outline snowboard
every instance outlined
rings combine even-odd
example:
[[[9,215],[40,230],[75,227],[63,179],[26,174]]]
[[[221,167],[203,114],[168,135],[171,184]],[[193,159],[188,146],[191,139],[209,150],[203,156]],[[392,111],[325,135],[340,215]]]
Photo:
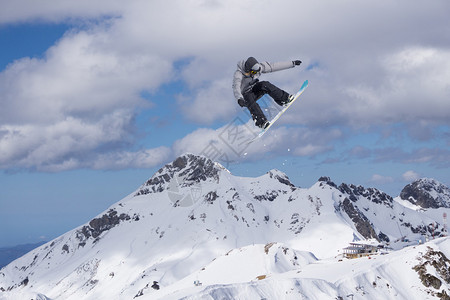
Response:
[[[264,129],[262,129],[260,133],[247,143],[251,143],[260,138],[267,132],[270,128],[281,116],[299,97],[307,87],[308,85],[308,80],[305,80],[302,85],[299,91],[294,95],[294,99],[285,106],[283,108],[273,119],[269,121],[271,123]]]

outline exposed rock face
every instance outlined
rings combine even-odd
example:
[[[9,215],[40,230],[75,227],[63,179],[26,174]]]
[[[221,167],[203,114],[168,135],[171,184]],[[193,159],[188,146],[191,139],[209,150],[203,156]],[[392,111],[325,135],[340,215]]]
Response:
[[[349,199],[355,202],[359,196],[364,197],[375,203],[379,204],[383,204],[391,208],[393,207],[393,198],[385,193],[378,190],[374,188],[365,188],[361,186],[356,186],[352,184],[348,185],[344,183],[339,186],[339,190],[343,193],[349,194]]]
[[[319,178],[318,182],[321,182],[321,184],[323,183],[335,188],[338,188],[336,184],[332,181],[331,182],[331,178],[326,176],[323,176]]]
[[[424,256],[419,258],[419,264],[413,267],[413,268],[418,274],[420,278],[423,285],[428,288],[433,287],[431,288],[435,289],[430,291],[431,294],[434,294],[442,299],[450,299],[444,289],[441,293],[435,293],[435,290],[439,290],[444,282],[448,284],[450,281],[450,260],[440,251],[436,251],[429,246],[427,251]]]
[[[380,231],[376,236],[372,225],[369,220],[371,218],[369,208],[361,205],[361,199],[366,199],[376,204],[384,206],[389,209],[394,209],[394,199],[385,193],[375,188],[364,188],[363,186],[343,183],[338,187],[327,177],[323,177],[319,180],[332,187],[337,188],[343,195],[344,201],[341,206],[353,221],[359,233],[366,238],[375,238],[380,241],[390,241],[389,237],[384,233]],[[433,179],[421,179],[406,186],[399,197],[423,208],[442,208],[440,207],[450,208],[450,190],[449,188]],[[398,217],[399,226],[405,227],[415,234],[430,235],[440,236],[443,230],[442,226],[431,223],[413,224],[407,221],[401,216],[392,215],[393,220]],[[346,202],[347,198],[351,203]]]
[[[136,191],[90,221],[17,260],[0,270],[0,299],[6,292],[8,299],[50,299],[47,295],[23,297],[23,291],[33,292],[37,287],[53,299],[72,298],[83,299],[95,297],[128,299],[137,298],[154,299],[161,295],[173,295],[174,290],[193,290],[186,286],[185,278],[220,278],[215,281],[207,282],[201,296],[213,298],[218,295],[224,295],[231,299],[243,298],[256,299],[274,286],[283,286],[296,270],[303,272],[305,266],[316,261],[315,255],[325,258],[334,256],[351,241],[369,239],[404,244],[400,239],[415,241],[421,237],[439,236],[444,226],[439,224],[441,212],[414,210],[377,189],[348,184],[337,185],[328,177],[322,177],[310,188],[295,187],[284,173],[274,170],[256,178],[237,177],[227,173],[221,165],[201,156],[186,154],[164,166]],[[375,268],[378,276],[374,277],[374,269],[364,273],[352,271],[367,269],[367,263],[363,261],[359,267],[344,269],[328,259],[324,259],[323,276],[329,278],[329,271],[339,276],[330,282],[322,278],[293,278],[292,284],[267,298],[280,300],[299,286],[298,296],[291,299],[320,297],[325,290],[330,293],[321,298],[342,299],[351,293],[382,295],[396,297],[392,291],[409,290],[410,284],[393,280],[399,274],[408,278],[414,277],[420,287],[411,293],[427,291],[404,299],[425,299],[430,295],[449,300],[450,282],[450,262],[444,255],[450,256],[450,239],[444,239],[429,244],[433,246],[430,251],[422,245],[405,250],[405,260],[394,265],[392,257],[378,256]],[[255,288],[255,278],[264,280],[268,274],[271,278],[266,285],[252,294],[245,294],[247,290]],[[441,199],[432,193],[440,188],[434,184],[433,188],[424,188],[436,199]],[[254,273],[241,278],[242,267]],[[284,246],[286,242],[303,250],[297,251]],[[315,288],[305,295],[305,286]],[[223,285],[231,280],[239,285]],[[187,292],[179,297],[191,298]],[[314,264],[313,272],[318,271],[318,264]],[[390,273],[392,264],[397,268]],[[235,278],[229,275],[232,268]],[[412,257],[418,257],[411,265]],[[402,254],[394,257],[404,259]],[[261,273],[253,268],[260,268]]]
[[[368,218],[356,207],[352,203],[347,197],[342,204],[342,208],[352,220],[357,230],[364,238],[369,239],[373,238],[379,241],[379,239]]]
[[[166,165],[162,168],[140,188],[136,195],[136,196],[165,191],[169,183],[174,177],[175,175],[183,179],[182,182],[184,186],[189,186],[210,179],[218,183],[219,181],[219,172],[225,168],[205,157],[193,155],[194,154],[187,154],[179,157],[171,163]]]
[[[117,211],[110,209],[108,213],[103,215],[99,218],[95,218],[90,221],[88,226],[84,226],[77,231],[77,237],[80,241],[79,246],[83,247],[86,243],[86,240],[91,237],[97,240],[102,233],[109,230],[117,225],[122,221],[130,220],[132,218],[128,215],[123,213],[118,215]],[[63,250],[68,252],[68,246],[64,244]]]
[[[423,208],[438,208],[442,207],[446,208],[450,208],[450,188],[433,179],[423,178],[418,180],[417,180],[410,184],[406,185],[403,189],[400,194],[401,199],[406,200],[414,204]]]
[[[389,209],[393,209],[393,198],[380,190],[373,188],[363,188],[365,187],[342,183],[339,187],[328,177],[324,176],[318,179],[321,185],[327,185],[338,190],[343,194],[339,196],[345,199],[339,204],[339,209],[346,213],[355,225],[357,231],[366,239],[375,239],[379,241],[384,241],[389,242],[389,237],[381,231],[377,234],[372,223],[360,208],[361,204],[359,200],[362,199],[366,199],[376,204],[383,205]],[[368,209],[363,208],[367,213]]]
[[[287,175],[277,170],[272,170],[268,172],[269,177],[277,179],[280,183],[287,185],[293,188],[295,187],[294,184],[291,183]]]

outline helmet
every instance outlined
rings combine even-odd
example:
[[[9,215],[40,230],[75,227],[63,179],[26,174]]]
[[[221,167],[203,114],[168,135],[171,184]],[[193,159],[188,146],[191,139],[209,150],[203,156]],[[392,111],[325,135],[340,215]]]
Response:
[[[260,70],[261,67],[257,60],[253,57],[249,57],[245,62],[244,67],[244,71],[247,73],[251,73],[249,72],[256,73]]]

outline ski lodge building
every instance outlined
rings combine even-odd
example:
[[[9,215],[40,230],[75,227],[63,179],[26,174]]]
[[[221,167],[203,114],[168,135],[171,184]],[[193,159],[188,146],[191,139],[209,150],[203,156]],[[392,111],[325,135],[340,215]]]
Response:
[[[343,256],[350,259],[357,258],[366,257],[371,255],[378,254],[379,248],[377,245],[364,244],[358,243],[350,243],[350,246],[343,249]]]

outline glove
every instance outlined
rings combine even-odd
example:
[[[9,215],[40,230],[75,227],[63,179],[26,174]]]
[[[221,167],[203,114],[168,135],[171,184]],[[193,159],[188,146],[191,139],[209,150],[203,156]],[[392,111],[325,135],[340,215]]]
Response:
[[[238,100],[238,104],[242,107],[245,107],[246,105],[246,103],[244,99],[243,98],[239,98]]]
[[[303,62],[299,60],[294,60],[296,61],[292,61],[295,67],[296,66],[297,66],[301,64]]]
[[[259,82],[259,79],[255,78],[257,79],[253,79],[250,83],[250,86],[252,86]]]

